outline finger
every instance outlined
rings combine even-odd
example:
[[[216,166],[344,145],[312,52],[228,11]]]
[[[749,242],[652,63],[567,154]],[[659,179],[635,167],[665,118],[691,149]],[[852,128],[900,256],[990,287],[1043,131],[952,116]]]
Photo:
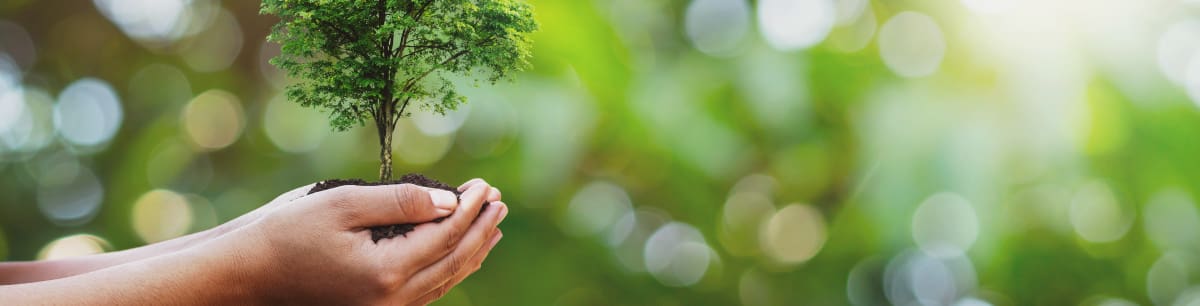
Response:
[[[221,228],[236,228],[258,219],[282,205],[296,199],[304,196],[316,183],[312,183],[291,190],[282,194],[266,204],[257,208],[250,212],[237,217],[217,227]]]
[[[500,201],[502,200],[502,196],[500,190],[494,187],[490,187],[489,191],[487,195],[486,200],[488,202],[495,202]]]
[[[459,206],[452,215],[439,223],[430,223],[419,225],[403,239],[388,239],[394,241],[379,241],[388,256],[394,256],[389,262],[403,262],[407,264],[401,268],[405,274],[418,271],[436,262],[456,248],[471,228],[471,224],[479,214],[487,184],[477,184],[462,194]]]
[[[483,261],[490,253],[490,252],[503,236],[502,231],[496,230],[489,242],[477,252],[468,265],[470,269],[462,271],[452,279],[437,289],[430,291],[414,301],[414,305],[426,305],[439,299],[463,281],[469,276],[480,269]]]
[[[317,202],[332,202],[337,209],[343,225],[352,228],[357,228],[395,224],[427,222],[450,214],[457,204],[456,198],[452,192],[441,190],[429,190],[410,184],[399,184],[395,185],[363,186],[342,186],[315,194],[328,197],[328,201]]]
[[[486,198],[486,202],[492,202],[499,201],[503,198],[500,190],[494,187],[490,187],[489,191]],[[466,190],[475,185],[482,184],[488,184],[483,179],[475,178],[468,181],[461,185],[458,189],[461,192]]]
[[[487,182],[480,178],[474,178],[470,180],[469,180],[458,187],[459,192],[463,192],[467,190],[474,185],[483,183],[486,184],[486,183]]]
[[[486,211],[477,222],[471,225],[471,229],[453,251],[433,264],[418,272],[411,278],[415,286],[411,289],[418,290],[416,297],[434,290],[452,279],[462,271],[470,267],[470,262],[474,256],[492,237],[492,233],[496,231],[496,226],[506,216],[508,208],[501,202],[495,202],[496,209]]]

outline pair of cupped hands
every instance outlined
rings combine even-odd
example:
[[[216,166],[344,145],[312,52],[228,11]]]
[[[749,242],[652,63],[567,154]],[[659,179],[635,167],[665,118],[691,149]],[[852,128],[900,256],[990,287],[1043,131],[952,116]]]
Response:
[[[342,186],[305,196],[311,185],[294,189],[251,212],[209,230],[129,250],[47,262],[6,263],[0,266],[0,285],[0,298],[37,304],[286,304],[309,304],[338,305],[357,304],[424,305],[438,299],[476,270],[503,235],[497,226],[507,216],[508,208],[501,200],[501,192],[479,178],[460,185],[461,197],[449,191],[406,184],[374,186]],[[405,223],[422,223],[406,235],[372,242],[369,227]],[[437,223],[428,222],[440,217],[448,217]]]

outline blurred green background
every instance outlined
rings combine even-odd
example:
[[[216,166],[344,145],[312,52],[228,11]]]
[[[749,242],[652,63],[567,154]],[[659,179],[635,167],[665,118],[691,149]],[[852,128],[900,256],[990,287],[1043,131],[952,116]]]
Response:
[[[497,86],[461,84],[469,103],[445,117],[419,113],[396,128],[396,173],[421,172],[455,184],[479,176],[501,188],[513,211],[502,227],[507,235],[481,269],[437,305],[1198,305],[1200,299],[1200,215],[1196,207],[1200,178],[1200,1],[1190,0],[669,0],[531,0],[542,29],[534,35],[533,69]],[[283,74],[266,62],[280,50],[264,38],[275,17],[258,15],[258,1],[171,0],[7,1],[0,2],[0,260],[36,260],[129,248],[208,228],[251,210],[289,189],[326,178],[375,178],[377,145],[370,127],[332,134],[323,114],[282,99]]]

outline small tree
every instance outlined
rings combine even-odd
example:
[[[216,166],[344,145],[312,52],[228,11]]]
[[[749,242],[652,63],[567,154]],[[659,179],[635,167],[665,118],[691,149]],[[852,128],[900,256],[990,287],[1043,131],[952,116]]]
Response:
[[[415,104],[422,109],[442,114],[465,102],[448,77],[456,74],[469,75],[493,83],[527,67],[531,44],[529,34],[538,29],[529,4],[518,0],[263,0],[260,13],[278,15],[281,20],[272,30],[267,40],[281,44],[282,53],[270,61],[299,81],[285,88],[288,98],[307,107],[315,107],[328,111],[332,127],[338,131],[364,125],[369,117],[375,123],[380,145],[380,180],[389,180],[392,175],[392,135],[398,119],[411,115],[409,107]]]

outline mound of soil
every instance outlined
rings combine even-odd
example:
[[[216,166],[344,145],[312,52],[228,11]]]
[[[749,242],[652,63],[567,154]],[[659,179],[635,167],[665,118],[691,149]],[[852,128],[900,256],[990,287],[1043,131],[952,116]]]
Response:
[[[344,185],[371,186],[401,184],[411,184],[431,188],[441,189],[453,192],[456,196],[461,196],[461,193],[454,187],[437,180],[430,178],[418,173],[411,173],[403,176],[398,180],[385,181],[381,182],[369,182],[359,179],[332,179],[319,182],[306,194],[311,194]],[[371,238],[375,243],[382,239],[392,238],[398,236],[405,236],[414,229],[417,224],[408,223],[410,224],[400,224],[372,227],[368,229],[371,231]],[[436,223],[443,221],[446,217],[441,217],[430,221]],[[488,207],[490,203],[485,203],[480,211],[480,215]]]

